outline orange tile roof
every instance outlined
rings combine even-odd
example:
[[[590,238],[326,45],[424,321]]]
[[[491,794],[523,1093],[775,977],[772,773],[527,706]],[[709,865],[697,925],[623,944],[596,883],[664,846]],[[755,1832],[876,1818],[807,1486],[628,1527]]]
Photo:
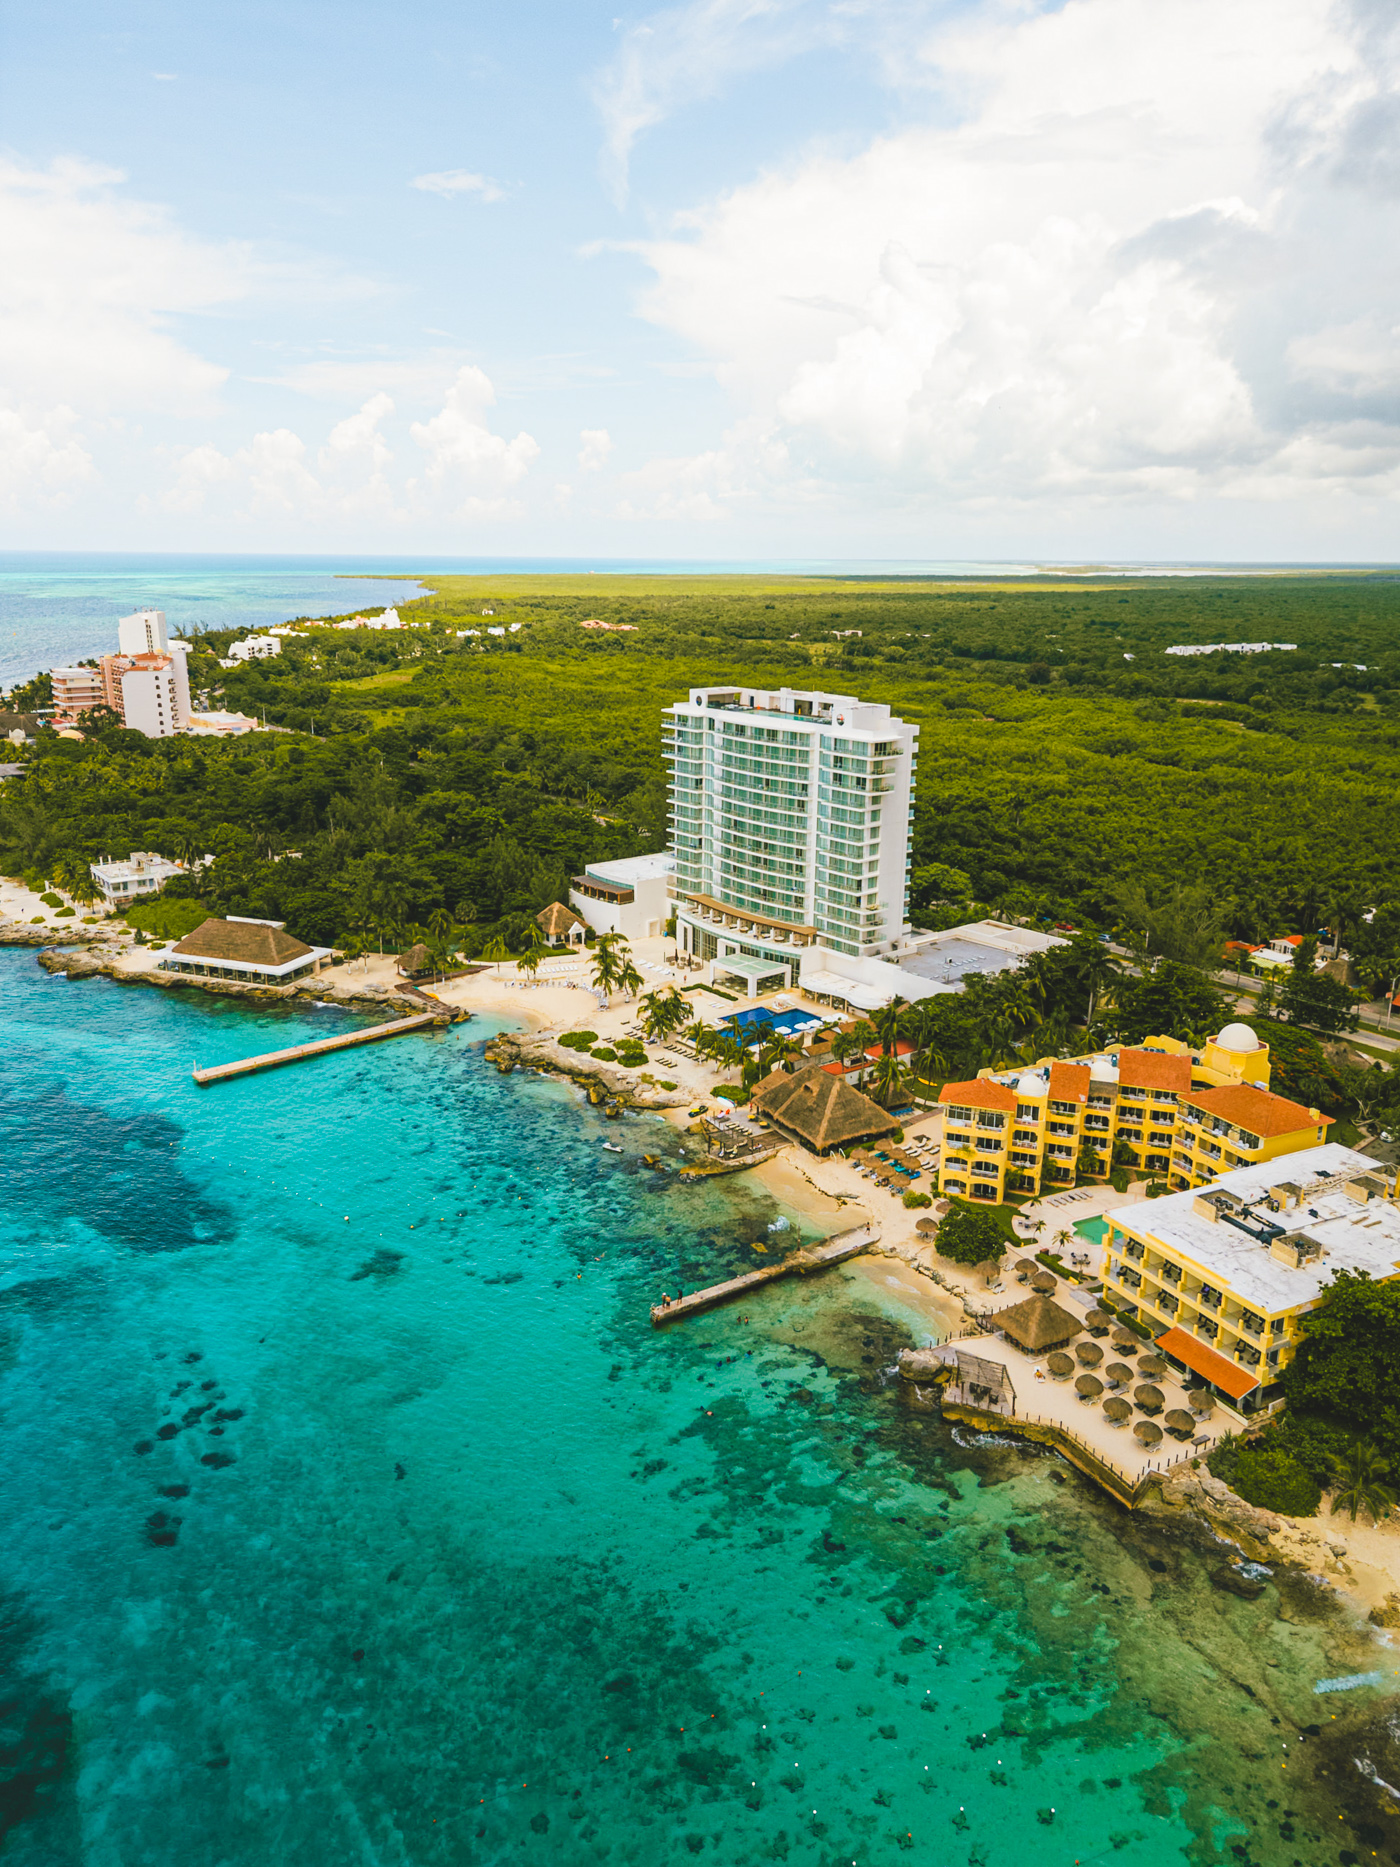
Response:
[[[1056,1061],[1051,1064],[1049,1080],[1049,1099],[1057,1101],[1071,1101],[1086,1102],[1091,1080],[1091,1072],[1089,1066],[1077,1065]]]
[[[1135,1048],[1121,1050],[1119,1054],[1119,1081],[1121,1086],[1168,1090],[1183,1094],[1191,1089],[1191,1056],[1184,1054],[1167,1054]]]
[[[914,1048],[913,1044],[903,1039],[897,1039],[894,1048],[894,1054],[898,1057],[903,1058],[914,1054]],[[877,1060],[883,1053],[883,1046],[878,1043],[865,1051],[864,1055],[871,1060]]]
[[[946,1084],[938,1097],[941,1105],[960,1105],[1014,1113],[1017,1105],[1016,1093],[1010,1087],[989,1079],[978,1079],[973,1081]]]
[[[1263,1138],[1280,1136],[1332,1123],[1333,1119],[1283,1097],[1247,1084],[1237,1084],[1191,1093],[1188,1104],[1222,1120],[1235,1124]]]
[[[1163,1354],[1175,1357],[1214,1386],[1220,1388],[1233,1399],[1239,1399],[1260,1385],[1257,1378],[1180,1327],[1174,1327],[1156,1339],[1155,1345]]]

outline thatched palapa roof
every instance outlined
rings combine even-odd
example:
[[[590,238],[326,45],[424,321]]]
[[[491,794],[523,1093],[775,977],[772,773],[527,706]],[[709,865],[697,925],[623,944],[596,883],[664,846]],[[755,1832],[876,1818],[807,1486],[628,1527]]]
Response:
[[[419,942],[400,955],[397,964],[399,971],[410,976],[428,970],[431,964],[431,956],[425,944]]]
[[[552,941],[565,938],[573,927],[586,925],[581,918],[568,907],[556,901],[549,904],[534,917],[547,938]]]
[[[828,1075],[819,1065],[810,1065],[791,1075],[776,1071],[753,1094],[754,1107],[781,1132],[817,1153],[893,1131],[898,1125],[884,1109],[837,1076]]]
[[[1067,1342],[1080,1332],[1083,1324],[1048,1296],[1039,1294],[995,1313],[994,1324],[1026,1351],[1033,1354],[1057,1347]]]
[[[210,918],[176,944],[172,951],[177,955],[198,959],[241,962],[249,965],[280,966],[298,958],[311,956],[313,949],[286,933],[281,925],[262,921]]]

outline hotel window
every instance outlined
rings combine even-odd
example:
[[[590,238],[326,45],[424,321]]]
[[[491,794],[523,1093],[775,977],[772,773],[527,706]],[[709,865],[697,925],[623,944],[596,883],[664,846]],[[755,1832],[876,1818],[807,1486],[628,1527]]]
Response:
[[[1021,1122],[1036,1122],[1039,1118],[1039,1109],[1033,1105],[1024,1105],[1018,1104],[1016,1115],[1016,1119]]]

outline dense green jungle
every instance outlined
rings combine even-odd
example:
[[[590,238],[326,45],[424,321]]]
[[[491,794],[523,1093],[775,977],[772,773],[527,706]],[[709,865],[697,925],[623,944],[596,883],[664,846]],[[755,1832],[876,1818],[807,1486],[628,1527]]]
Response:
[[[13,873],[138,848],[215,854],[204,889],[216,906],[283,916],[308,938],[333,939],[363,918],[426,922],[436,909],[483,929],[551,899],[585,861],[660,848],[667,837],[658,712],[692,684],[723,680],[832,687],[884,702],[922,726],[914,850],[916,920],[965,919],[968,903],[1106,930],[1132,917],[1123,892],[1159,903],[1186,885],[1203,892],[1231,936],[1251,939],[1323,922],[1342,900],[1369,905],[1395,894],[1395,803],[1400,775],[1400,580],[1388,573],[962,582],[591,576],[438,577],[435,594],[401,610],[424,627],[385,632],[307,624],[277,658],[222,670],[230,634],[193,638],[192,688],[289,730],[231,742],[149,741],[110,722],[81,744],[44,734],[0,811],[0,852]],[[1261,641],[1297,644],[1267,653],[1169,657],[1170,645]],[[9,697],[16,709],[42,698],[42,681]]]

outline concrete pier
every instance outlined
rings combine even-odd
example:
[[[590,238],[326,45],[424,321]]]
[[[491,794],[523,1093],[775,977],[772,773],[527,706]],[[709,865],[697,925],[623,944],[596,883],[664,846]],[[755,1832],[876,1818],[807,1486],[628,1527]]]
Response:
[[[258,1055],[202,1070],[195,1066],[192,1073],[194,1082],[202,1086],[369,1043],[446,1022],[441,1013],[423,1013],[354,1032]]]
[[[878,1243],[881,1233],[878,1225],[871,1223],[830,1237],[817,1245],[796,1250],[780,1262],[686,1295],[668,1304],[654,1305],[651,1310],[652,1325],[658,1328],[709,1309],[791,1274],[810,1274],[858,1255]]]

